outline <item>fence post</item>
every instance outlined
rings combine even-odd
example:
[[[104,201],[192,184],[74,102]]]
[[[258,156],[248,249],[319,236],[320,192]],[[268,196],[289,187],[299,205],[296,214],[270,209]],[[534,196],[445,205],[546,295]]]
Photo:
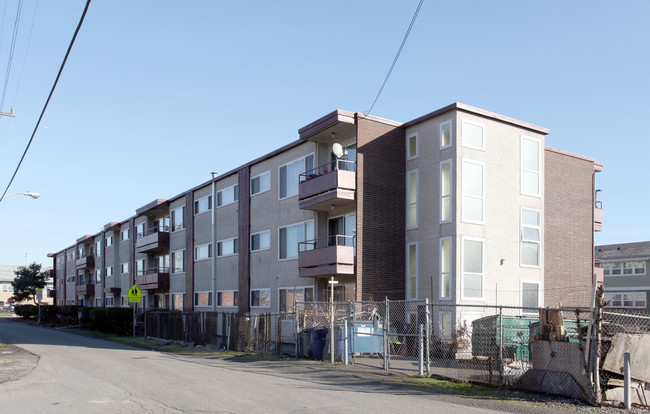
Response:
[[[426,312],[425,310],[426,323],[425,327],[426,331],[425,333],[426,343],[425,347],[426,353],[426,372],[428,377],[430,374],[430,353],[431,331],[431,323],[429,305],[429,298],[425,298],[425,306]]]
[[[418,375],[423,377],[424,373],[424,351],[423,347],[424,325],[419,323],[418,328],[419,351],[418,366]]]
[[[503,307],[499,305],[499,349],[498,364],[499,378],[500,384],[503,384],[503,337],[504,333],[503,326]]]
[[[299,342],[302,338],[300,334],[299,320],[297,307],[293,310],[295,310],[294,317],[294,321],[295,323],[293,324],[295,341],[295,356],[296,360],[298,358],[299,350]]]
[[[624,405],[626,410],[630,410],[631,408],[630,390],[631,386],[630,375],[631,375],[630,370],[630,353],[625,352],[624,355]]]
[[[282,316],[281,312],[278,316],[277,340],[276,345],[276,351],[277,355],[281,355],[283,341],[282,332]]]
[[[352,344],[350,352],[352,356],[352,363],[355,364],[356,362],[354,352],[355,347],[354,342],[355,337],[354,332],[354,322],[352,316],[352,306],[351,301],[347,300],[347,320],[349,323],[352,330],[352,337],[350,340],[351,346]]]
[[[389,328],[389,302],[386,296],[385,301],[385,308],[383,326],[383,340],[384,362],[383,360],[384,366],[384,370],[388,370],[389,366],[389,357],[388,353],[389,347],[387,342],[388,338],[387,332]]]
[[[335,341],[334,334],[335,336],[334,330],[335,326],[334,326],[335,304],[335,303],[332,299],[330,310],[331,308],[330,315],[330,349],[331,363],[334,364],[335,360]]]
[[[343,334],[344,345],[343,349],[344,353],[344,358],[343,356],[344,364],[346,367],[349,363],[348,350],[349,352],[348,345],[348,320],[344,318],[344,336]]]

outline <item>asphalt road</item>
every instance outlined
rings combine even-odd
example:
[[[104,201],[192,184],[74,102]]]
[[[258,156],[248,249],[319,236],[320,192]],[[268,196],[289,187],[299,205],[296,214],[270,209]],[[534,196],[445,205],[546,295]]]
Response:
[[[108,341],[74,334],[65,331],[40,327],[0,318],[0,338],[41,357],[33,371],[21,379],[0,384],[0,398],[3,412],[74,413],[172,413],[185,412],[238,413],[392,413],[439,412],[443,413],[552,412],[547,410],[489,401],[436,394],[387,381],[392,374],[381,371],[284,361],[252,361],[213,357],[181,356],[140,349]]]

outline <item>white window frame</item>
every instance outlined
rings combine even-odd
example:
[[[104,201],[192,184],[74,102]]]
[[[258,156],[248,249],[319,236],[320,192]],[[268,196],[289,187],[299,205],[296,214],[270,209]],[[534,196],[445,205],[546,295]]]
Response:
[[[95,282],[97,283],[101,283],[102,277],[102,270],[100,269],[96,269],[94,273],[95,278]]]
[[[453,182],[453,164],[452,159],[448,159],[440,162],[440,214],[439,218],[441,224],[445,223],[449,223],[453,221],[454,217],[453,195],[454,191]],[[443,165],[449,164],[449,195],[442,195],[443,183]],[[442,216],[443,210],[443,203],[445,198],[449,198],[449,220],[444,220]]]
[[[610,261],[604,263],[604,268],[603,272],[605,277],[624,277],[645,276],[647,273],[647,266],[646,259],[624,259],[626,260]],[[632,267],[633,271],[630,275],[625,273],[626,265],[628,263],[638,263],[642,261],[644,270],[643,273],[636,273],[637,266]],[[612,265],[612,270],[617,269],[620,273],[615,274],[610,272],[608,275],[605,271],[605,266]]]
[[[207,244],[196,245],[194,248],[194,261],[197,262],[211,259],[213,255],[212,247],[212,243],[205,243]],[[198,253],[199,249],[206,247],[206,245],[208,250],[207,253],[207,257],[198,258]]]
[[[472,120],[466,119],[462,119],[462,129],[463,127],[462,136],[462,146],[468,148],[484,151],[486,150],[486,128],[485,124]],[[465,126],[467,124],[480,127],[482,128],[482,146],[475,146],[467,143],[465,139]]]
[[[520,177],[520,190],[521,194],[534,197],[541,198],[542,186],[541,176],[542,162],[542,147],[541,140],[536,138],[524,135],[520,135],[520,164],[521,168]],[[537,144],[538,152],[538,169],[537,171],[525,169],[523,163],[524,165],[524,148],[523,141],[525,140],[534,142]],[[538,193],[529,193],[524,191],[524,181],[523,176],[525,172],[537,174],[537,183]]]
[[[223,254],[223,243],[226,242],[233,241],[233,252],[235,249],[234,240],[238,240],[238,237],[233,237],[229,238],[223,239],[217,241],[216,256],[218,258],[238,255],[239,249],[239,241],[237,241],[237,251],[233,253]],[[221,254],[219,254],[219,250],[222,250]]]
[[[124,262],[120,264],[120,270],[121,274],[128,274],[129,272],[129,262]]]
[[[452,312],[450,311],[440,311],[438,314],[438,324],[440,335],[442,338],[447,339],[451,339],[453,335],[454,331],[454,326]],[[449,318],[449,323],[450,327],[449,331],[449,335],[445,335],[444,333],[443,316],[448,314]]]
[[[238,183],[225,187],[217,191],[217,209],[222,207],[236,203],[239,201],[239,192]],[[224,202],[223,197],[223,192],[232,189],[233,193],[233,201]]]
[[[521,208],[520,213],[520,267],[529,268],[533,268],[540,269],[543,262],[542,247],[543,236],[542,231],[543,227],[542,218],[542,212],[539,210],[531,208]],[[538,246],[538,265],[523,264],[523,249],[524,243],[537,244]],[[539,226],[524,225],[523,220],[523,212],[525,211],[534,212],[538,214],[539,220]],[[539,241],[528,240],[524,238],[524,227],[532,228],[538,230],[540,239]]]
[[[105,270],[105,276],[108,277],[110,276],[114,276],[114,271],[113,266],[107,266]]]
[[[173,209],[170,213],[170,222],[171,232],[173,232],[185,230],[186,226],[185,219],[185,206],[180,206],[180,207]],[[182,217],[183,223],[182,222],[182,227],[177,228],[177,224],[175,222],[176,212],[180,212],[180,217]]]
[[[182,249],[171,252],[170,257],[170,271],[172,274],[176,274],[185,273],[185,268],[187,265],[185,255],[185,249]],[[183,258],[182,263],[182,267],[183,267],[180,271],[176,271],[175,262],[175,255],[179,253],[181,253]]]
[[[95,254],[97,257],[101,257],[102,251],[101,247],[102,245],[101,240],[95,242]],[[60,263],[59,264],[60,266]]]
[[[454,248],[453,240],[451,236],[440,237],[439,246],[439,287],[438,291],[439,295],[439,300],[452,300],[453,294],[453,259],[453,246]],[[449,255],[448,259],[449,267],[449,272],[442,272],[443,250],[443,241],[449,241]],[[449,296],[443,296],[443,277],[445,274],[449,274]]]
[[[237,288],[232,290],[218,290],[217,289],[215,301],[216,299],[216,307],[223,308],[236,308],[238,307],[238,303],[231,305],[220,305],[218,300],[219,296],[219,294],[228,293],[233,293],[233,302],[235,302],[235,294],[237,294],[237,302],[239,302],[239,297]]]
[[[108,307],[114,307],[114,298],[113,294],[106,294],[105,299],[105,306]]]
[[[213,209],[212,195],[206,195],[208,196],[201,197],[197,199],[194,201],[193,210],[194,216],[196,216],[205,213],[209,212]],[[202,202],[208,203],[204,210],[201,210],[201,206]]]
[[[195,308],[211,308],[214,299],[212,296],[212,292],[210,291],[195,291],[194,294],[193,299],[193,303]],[[197,301],[197,295],[199,294],[208,294],[208,302],[210,302],[206,305],[199,305]]]
[[[303,225],[303,231],[304,241],[310,240],[306,236],[306,230],[305,223],[311,223],[313,236],[316,237],[316,231],[313,218],[312,220],[307,220],[278,227],[277,235],[278,237],[278,261],[297,260],[300,252],[300,248],[298,246],[298,254],[295,256],[284,258],[280,258],[281,250],[281,237],[280,235],[281,229],[287,229],[294,226]]]
[[[128,241],[130,238],[130,230],[131,229],[127,228],[120,231],[120,242]]]
[[[461,214],[462,222],[467,223],[474,224],[478,224],[485,225],[486,197],[486,167],[484,162],[477,161],[469,159],[462,159],[463,170],[462,173],[461,183],[465,176],[466,171],[464,167],[466,163],[467,164],[472,164],[481,166],[482,170],[482,196],[478,197],[473,195],[465,195],[465,186],[463,183],[461,192],[462,200],[462,209]],[[482,203],[481,220],[479,221],[468,219],[465,218],[465,197],[469,197],[475,199],[480,199]]]
[[[302,172],[305,172],[306,168],[306,160],[310,155],[312,158],[312,165],[315,165],[317,161],[314,152],[312,152],[300,157],[299,157],[291,161],[281,165],[278,168],[278,200],[284,200],[293,197],[297,196],[299,194],[299,190],[294,194],[288,195],[282,198],[280,193],[282,184],[281,183],[281,172],[280,172],[282,168],[294,163],[302,160],[303,163],[302,168]],[[296,177],[296,180],[299,180],[299,177]],[[286,178],[289,179],[289,177]]]
[[[648,307],[647,298],[647,291],[631,291],[628,290],[624,291],[617,291],[607,292],[603,295],[606,302],[609,302],[606,308],[615,308],[638,309],[645,309]],[[625,306],[625,302],[624,295],[633,295],[633,306]],[[643,295],[645,304],[644,306],[639,306],[636,304],[637,300],[635,295]],[[620,305],[617,306],[613,304],[613,295],[620,295]]]
[[[407,270],[406,275],[406,300],[417,300],[418,296],[418,290],[419,282],[418,278],[419,274],[419,246],[417,241],[407,243],[406,250],[406,265]],[[415,270],[412,275],[410,251],[412,245],[416,246],[415,247]],[[415,278],[415,293],[414,297],[410,297],[411,278]]]
[[[281,291],[302,291],[303,300],[305,296],[305,289],[312,289],[312,297],[314,301],[316,298],[316,288],[312,285],[310,286],[298,286],[284,287],[280,287],[277,289],[278,297],[278,311],[283,312],[290,312],[289,307],[287,302],[287,309],[282,310],[281,295]]]
[[[253,309],[270,308],[272,299],[271,296],[271,289],[269,288],[258,288],[254,289],[250,289],[249,298],[249,304],[251,309]],[[252,304],[253,300],[253,292],[268,292],[268,305],[259,305],[255,306]]]
[[[538,295],[537,300],[538,304],[537,308],[543,308],[543,295],[541,289],[541,282],[537,280],[533,280],[521,279],[520,282],[520,295],[519,301],[522,308],[525,306],[523,300],[523,296],[524,292],[523,287],[524,283],[531,284],[537,284],[537,291]],[[538,315],[538,309],[533,310],[527,309],[521,309],[521,315]]]
[[[270,191],[271,187],[271,174],[270,170],[268,170],[251,178],[250,181],[250,195],[251,197]],[[260,183],[260,191],[256,193],[253,193],[253,180],[256,180],[254,179],[259,179]],[[261,185],[262,179],[264,175],[268,175],[268,188],[266,189],[262,189]]]
[[[485,243],[485,239],[476,237],[462,237],[461,242],[461,300],[468,301],[485,301],[485,285],[486,275],[485,262],[486,258]],[[473,275],[481,275],[481,297],[465,297],[465,271],[464,267],[465,249],[465,241],[477,241],[482,243],[482,247],[481,251],[482,253],[481,262],[482,260],[481,267],[482,273],[478,274],[474,273],[470,273]]]
[[[415,169],[407,172],[406,177],[406,226],[407,230],[416,229],[418,228],[419,224],[419,170]],[[414,203],[410,203],[410,178],[412,173],[415,173],[415,184],[416,192],[415,196],[416,199]],[[415,207],[415,224],[410,226],[410,211],[413,204]]]
[[[181,295],[182,297],[181,311],[183,311],[185,301],[184,297],[186,293],[187,292],[183,291],[181,292],[170,292],[169,297],[169,303],[168,305],[170,310],[176,310],[173,308],[174,300],[174,296],[177,295]]]
[[[105,237],[105,248],[112,247],[114,244],[114,235],[111,231],[111,233],[107,233]]]
[[[407,160],[411,160],[417,158],[419,154],[419,139],[418,132],[414,132],[414,133],[407,135],[406,142],[406,148]],[[415,140],[415,155],[410,155],[410,143],[412,138],[416,139]]]
[[[271,242],[271,236],[270,238],[271,233],[270,228],[266,230],[254,233],[251,234],[250,245],[250,252],[256,252],[270,250]],[[253,236],[260,235],[260,239],[262,234],[264,234],[265,233],[269,234],[268,235],[269,241],[269,246],[265,248],[261,248],[253,250]]]
[[[448,120],[441,122],[439,126],[439,130],[440,150],[444,149],[449,148],[453,145],[453,126],[452,121],[453,120],[449,119]],[[443,127],[447,125],[449,125],[449,144],[445,145],[444,146],[442,140],[443,134]]]

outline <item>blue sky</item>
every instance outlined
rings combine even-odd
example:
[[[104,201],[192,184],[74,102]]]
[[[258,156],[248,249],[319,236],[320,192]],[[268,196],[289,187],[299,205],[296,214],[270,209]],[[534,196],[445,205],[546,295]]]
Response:
[[[297,139],[298,129],[336,108],[362,112],[368,111],[406,31],[418,1],[307,1],[194,2],[94,0],[36,138],[9,192],[32,190],[43,194],[39,200],[13,195],[0,203],[0,263],[21,265],[27,260],[52,265],[46,253],[62,250],[84,234],[98,232],[104,223],[130,218],[137,208],[157,198],[170,198],[209,179],[211,171],[224,172]],[[402,123],[457,101],[549,128],[546,145],[604,161],[604,171],[597,176],[605,217],[604,231],[596,238],[598,244],[650,240],[645,210],[650,201],[648,189],[650,142],[645,124],[650,118],[650,2],[615,3],[594,1],[550,2],[495,1],[437,2],[426,0],[395,69],[372,113]],[[34,127],[86,2],[69,0],[64,2],[30,1],[23,6],[3,112],[15,106],[16,118],[0,117],[0,187],[5,188]],[[18,1],[7,1],[0,40],[0,79],[4,79]]]

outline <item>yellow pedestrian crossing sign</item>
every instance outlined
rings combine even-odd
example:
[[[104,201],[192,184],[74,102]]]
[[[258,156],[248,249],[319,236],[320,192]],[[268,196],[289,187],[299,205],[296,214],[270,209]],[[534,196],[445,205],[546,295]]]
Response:
[[[129,290],[128,295],[130,304],[131,303],[140,303],[141,301],[141,292],[139,288],[135,285],[133,285]]]

